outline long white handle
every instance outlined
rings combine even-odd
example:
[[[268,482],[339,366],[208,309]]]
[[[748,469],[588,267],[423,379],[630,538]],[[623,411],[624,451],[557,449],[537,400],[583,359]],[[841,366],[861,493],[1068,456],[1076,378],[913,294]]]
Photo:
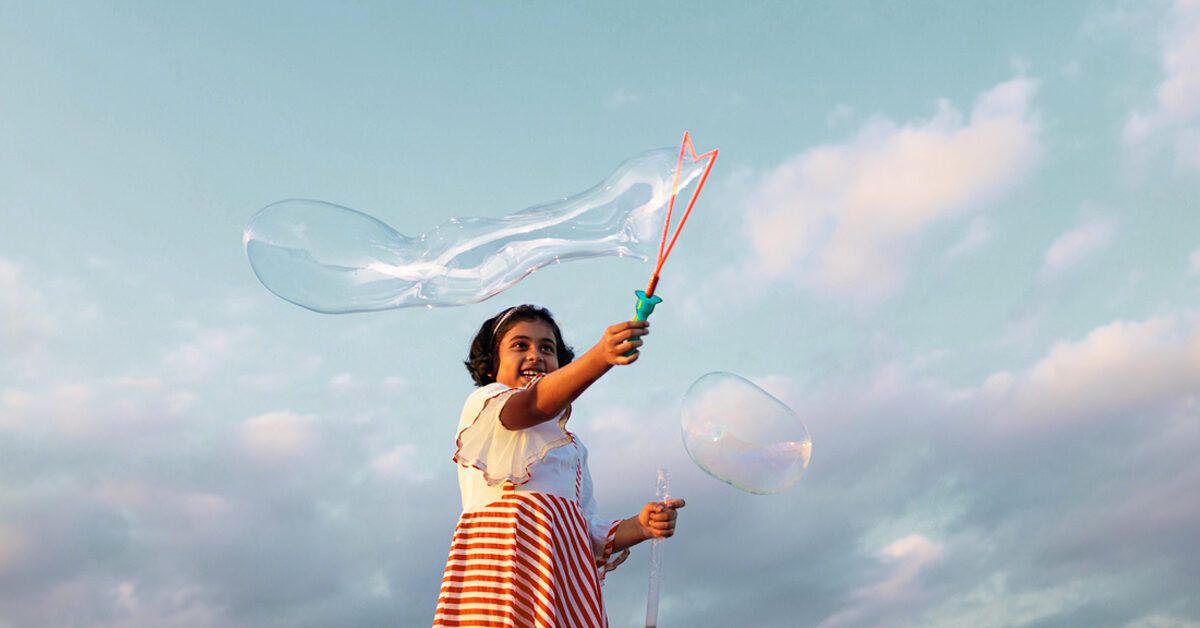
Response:
[[[656,538],[651,542],[649,584],[646,617],[646,628],[657,628],[658,607],[662,575],[662,558],[661,539]],[[666,469],[660,468],[657,473],[656,492],[656,499],[661,502],[669,500],[669,476]]]

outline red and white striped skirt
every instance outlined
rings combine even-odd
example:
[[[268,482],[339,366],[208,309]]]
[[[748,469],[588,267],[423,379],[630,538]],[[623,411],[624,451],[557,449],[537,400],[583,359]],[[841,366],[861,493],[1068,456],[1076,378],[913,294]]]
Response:
[[[433,625],[510,628],[596,628],[608,625],[601,595],[600,575],[587,530],[587,523],[577,502],[566,498],[536,492],[513,492],[477,511],[463,514],[457,525],[445,570]]]

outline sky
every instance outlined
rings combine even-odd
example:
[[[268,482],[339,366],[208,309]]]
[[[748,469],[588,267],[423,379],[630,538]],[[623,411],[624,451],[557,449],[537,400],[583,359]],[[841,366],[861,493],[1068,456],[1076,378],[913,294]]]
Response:
[[[672,493],[689,501],[665,550],[661,626],[1111,626],[1154,628],[1200,625],[1200,243],[1200,2],[612,3],[0,2],[0,582],[0,626],[429,626],[459,504],[452,454],[458,413],[473,384],[461,363],[482,320],[525,301],[549,306],[575,349],[589,348],[606,325],[628,318],[650,265],[603,257],[545,268],[487,302],[459,307],[324,316],[283,301],[258,284],[242,249],[242,228],[258,209],[284,198],[314,198],[365,211],[409,235],[457,216],[500,216],[587,190],[628,158],[692,135],[698,150],[721,149],[710,181],[663,273],[652,335],[637,364],[613,370],[577,401],[570,426],[588,446],[601,511],[625,518],[653,496],[657,467],[671,470]],[[712,479],[690,461],[680,439],[679,404],[690,383],[715,370],[747,377],[796,410],[813,436],[812,463],[799,483],[781,495],[751,495]],[[644,614],[649,552],[642,546],[604,585],[612,625],[638,626]]]

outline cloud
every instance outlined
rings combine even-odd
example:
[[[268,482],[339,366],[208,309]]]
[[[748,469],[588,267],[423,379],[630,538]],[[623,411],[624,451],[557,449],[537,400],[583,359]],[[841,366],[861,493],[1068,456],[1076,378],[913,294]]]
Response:
[[[21,563],[30,558],[29,543],[22,531],[13,526],[0,524],[0,575],[12,571]]]
[[[855,137],[844,143],[813,147],[768,173],[747,204],[747,218],[757,269],[768,278],[793,277],[801,285],[856,299],[875,300],[888,296],[902,283],[913,247],[928,227],[958,214],[983,206],[1022,181],[1041,153],[1038,119],[1029,106],[1037,85],[1033,80],[1021,77],[999,84],[979,96],[967,118],[944,100],[931,118],[899,124],[878,116],[864,123]]]
[[[191,382],[204,381],[219,372],[230,368],[234,361],[241,360],[254,355],[253,344],[258,338],[257,331],[247,326],[224,328],[206,329],[193,322],[186,322],[179,325],[192,337],[165,350],[162,355],[161,368],[172,377]]]
[[[78,285],[74,282],[58,278],[48,277],[19,263],[0,258],[0,373],[11,376],[15,380],[35,380],[53,368],[49,363],[52,344],[72,338],[72,334],[85,334],[92,331],[93,327],[103,316],[101,309],[82,295]]]
[[[974,400],[993,408],[996,427],[1005,430],[1042,432],[1045,428],[1066,423],[1084,423],[1115,416],[1130,416],[1141,412],[1162,413],[1170,408],[1161,404],[1177,403],[1195,393],[1200,382],[1200,326],[1195,315],[1152,317],[1143,321],[1117,321],[1095,328],[1080,342],[1061,341],[1054,344],[1048,354],[1022,373],[999,372],[992,374],[974,394]]]
[[[675,398],[664,383],[637,392],[596,386],[582,402],[572,427],[588,445],[603,513],[631,515],[653,490],[653,468],[671,468],[674,490],[690,502],[669,545],[662,619],[678,625],[1020,625],[1024,623],[1120,623],[1172,611],[1174,618],[1194,620],[1187,607],[1170,606],[1200,575],[1193,531],[1200,522],[1200,506],[1177,497],[1200,491],[1200,432],[1200,316],[1185,312],[1142,320],[1114,321],[1055,344],[1024,366],[957,390],[899,364],[884,363],[803,385],[783,373],[746,374],[798,410],[814,435],[813,465],[794,490],[772,498],[740,493],[695,469],[678,443]],[[0,614],[19,625],[43,625],[51,615],[81,624],[138,626],[418,624],[429,619],[457,507],[452,468],[443,447],[430,466],[427,442],[399,437],[387,424],[339,422],[295,412],[266,412],[238,422],[214,418],[209,395],[198,395],[171,420],[158,420],[179,388],[166,378],[112,377],[39,389],[8,388],[0,399],[0,471],[7,481],[0,541]],[[645,547],[609,578],[605,593],[615,626],[644,613]],[[56,428],[75,421],[93,428],[75,435]]]
[[[1075,228],[1063,234],[1052,243],[1043,256],[1043,262],[1039,275],[1045,278],[1058,276],[1076,266],[1088,257],[1103,249],[1112,241],[1116,231],[1111,223],[1103,221],[1093,221]]]
[[[424,482],[433,478],[433,474],[421,465],[417,447],[411,444],[401,444],[372,459],[370,466],[375,473],[384,478],[412,482]]]
[[[1057,583],[1040,590],[1032,591],[1015,590],[1009,583],[1010,575],[1006,573],[998,573],[973,589],[956,596],[931,609],[921,618],[919,625],[950,628],[962,626],[971,626],[977,628],[997,628],[1033,625],[1042,620],[1058,617],[1087,603],[1090,597],[1089,593],[1099,588],[1099,582],[1083,579],[1062,583]]]
[[[196,394],[186,389],[168,385],[156,378],[111,377],[74,382],[49,384],[39,388],[7,388],[0,391],[0,429],[27,436],[43,436],[53,439],[68,439],[81,443],[121,443],[121,439],[135,437],[150,439],[177,429],[177,423],[199,402]]]
[[[1155,613],[1140,618],[1127,624],[1125,628],[1200,628],[1200,621],[1193,620],[1167,613]]]
[[[389,376],[382,379],[379,384],[379,388],[382,393],[389,395],[398,395],[407,392],[411,390],[411,385],[407,377],[399,376]]]
[[[423,450],[401,444],[385,425],[370,431],[351,425],[325,425],[313,414],[267,412],[234,423],[221,418],[211,395],[198,395],[160,378],[122,376],[5,390],[0,395],[0,473],[7,479],[0,495],[0,616],[14,625],[175,626],[379,625],[392,621],[410,624],[428,615],[424,577],[440,568],[458,500],[444,487],[453,486],[452,473],[439,467],[421,474]],[[419,471],[395,482],[407,464]]]
[[[604,107],[607,109],[618,109],[640,103],[642,99],[641,94],[636,91],[622,87],[617,89],[606,97],[604,101]]]
[[[241,423],[237,429],[237,440],[242,451],[252,460],[272,464],[295,462],[300,458],[310,453],[319,440],[315,429],[316,417],[309,415],[301,415],[288,412],[272,412],[250,418]]]
[[[54,328],[44,296],[29,283],[20,267],[12,262],[0,259],[0,342],[7,352],[20,353],[53,332]]]
[[[930,377],[917,358],[831,369],[815,380],[777,372],[744,374],[796,409],[814,436],[813,464],[795,489],[773,498],[744,494],[698,471],[679,444],[678,387],[667,374],[632,388],[595,385],[580,402],[571,429],[588,445],[602,513],[628,517],[653,493],[654,468],[670,468],[674,492],[688,499],[679,534],[668,543],[662,623],[697,626],[892,625],[1079,625],[1194,621],[1197,612],[1185,603],[1200,562],[1194,541],[1200,506],[1177,496],[1200,492],[1200,383],[1200,314],[1179,312],[1136,320],[1115,320],[1049,345],[1028,361],[959,389]],[[152,359],[147,370],[0,388],[0,594],[0,615],[15,625],[212,626],[421,625],[429,620],[458,506],[451,454],[453,414],[406,411],[420,395],[401,377],[355,376],[361,395],[339,395],[328,386],[335,371],[309,375],[299,407],[245,394],[236,369],[209,370],[203,383],[189,382]],[[645,546],[608,579],[605,592],[614,625],[629,625],[645,612]],[[201,344],[205,327],[185,325],[183,341]],[[418,431],[413,425],[434,423],[451,416],[444,430]],[[388,420],[348,421],[363,414]]]
[[[1200,129],[1196,126],[1200,119],[1200,4],[1192,0],[1175,0],[1165,23],[1161,63],[1164,76],[1156,88],[1153,103],[1148,109],[1131,112],[1123,128],[1123,140],[1127,148],[1135,152],[1145,150],[1151,141],[1175,138],[1175,151],[1180,162],[1200,169],[1200,143],[1197,139]]]
[[[847,104],[839,104],[832,109],[826,116],[825,121],[827,127],[834,128],[839,126],[851,120],[855,114],[855,110]]]
[[[947,259],[957,259],[977,250],[991,240],[993,233],[992,221],[985,216],[974,216],[971,221],[964,236],[948,249],[945,255]]]
[[[896,540],[880,551],[878,559],[889,568],[879,581],[857,589],[852,595],[854,601],[851,606],[839,611],[819,625],[826,627],[886,624],[886,618],[914,603],[918,603],[927,596],[917,579],[927,565],[942,557],[945,551],[944,547],[920,534],[913,534]]]
[[[1200,248],[1190,254],[1188,260],[1188,271],[1191,276],[1200,276]]]
[[[352,373],[341,373],[332,377],[329,382],[329,386],[330,390],[339,393],[347,393],[353,391],[360,386],[354,379]]]
[[[677,437],[668,428],[632,419],[673,413],[655,404],[620,406],[586,418],[595,478],[608,503],[637,499],[607,485],[650,488],[647,475],[657,464],[671,467],[673,485],[690,501],[670,550],[671,588],[664,590],[663,622],[702,626],[733,625],[751,618],[755,625],[951,625],[1119,624],[1172,607],[1190,595],[1200,555],[1193,542],[1200,505],[1177,497],[1200,490],[1200,430],[1200,315],[1182,312],[1171,315],[1105,323],[1078,337],[1061,339],[1019,369],[998,372],[967,388],[955,388],[901,364],[881,363],[865,371],[829,374],[817,385],[778,375],[755,376],[804,417],[815,442],[809,472],[791,492],[771,499],[744,495],[705,476],[663,444]],[[611,608],[636,608],[644,590],[618,583],[630,575],[617,572],[606,591]],[[1179,616],[1195,621],[1195,610],[1185,606]],[[705,595],[717,596],[718,605],[705,603]]]

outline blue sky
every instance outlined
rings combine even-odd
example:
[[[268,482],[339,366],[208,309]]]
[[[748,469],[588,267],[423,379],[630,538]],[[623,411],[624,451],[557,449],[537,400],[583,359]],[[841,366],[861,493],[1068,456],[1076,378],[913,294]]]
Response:
[[[680,7],[627,4],[375,3],[0,3],[0,497],[0,626],[426,626],[458,507],[452,455],[454,423],[472,383],[460,363],[478,323],[511,303],[547,304],[576,348],[589,347],[605,325],[628,316],[649,265],[609,257],[550,267],[481,305],[340,316],[317,315],[280,300],[258,285],[241,248],[241,228],[258,208],[287,197],[316,198],[365,211],[412,235],[456,216],[499,216],[585,190],[637,152],[676,144],[683,131],[722,157],[662,280],[653,338],[638,365],[614,371],[578,402],[573,427],[589,445],[601,509],[625,517],[653,495],[656,467],[671,468],[674,492],[690,501],[666,556],[662,624],[697,626],[1196,626],[1200,464],[1200,5],[1178,2],[692,4]],[[676,408],[690,382],[714,369],[741,373],[796,408],[814,437],[811,470],[791,492],[767,497],[743,494],[704,475],[685,457]],[[605,595],[614,626],[635,625],[644,611],[647,559],[644,549],[609,577]]]

